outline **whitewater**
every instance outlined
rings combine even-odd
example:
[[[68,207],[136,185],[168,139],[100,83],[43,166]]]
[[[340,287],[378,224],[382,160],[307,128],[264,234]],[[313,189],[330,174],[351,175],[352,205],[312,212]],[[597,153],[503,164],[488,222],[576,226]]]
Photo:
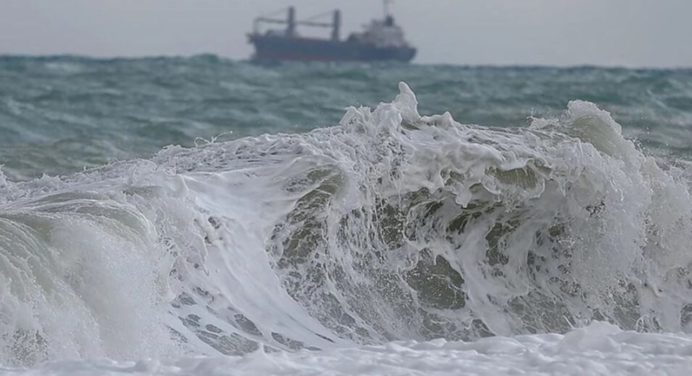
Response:
[[[692,367],[692,252],[691,168],[685,159],[650,154],[628,138],[610,113],[591,102],[573,100],[556,116],[532,117],[527,127],[502,128],[463,123],[448,113],[420,116],[417,95],[402,81],[395,99],[372,106],[348,107],[337,125],[292,133],[275,132],[231,139],[199,140],[192,146],[167,146],[149,157],[132,157],[80,171],[36,177],[16,169],[0,176],[0,373],[17,375],[140,374],[174,375],[341,374],[481,374],[687,374]]]

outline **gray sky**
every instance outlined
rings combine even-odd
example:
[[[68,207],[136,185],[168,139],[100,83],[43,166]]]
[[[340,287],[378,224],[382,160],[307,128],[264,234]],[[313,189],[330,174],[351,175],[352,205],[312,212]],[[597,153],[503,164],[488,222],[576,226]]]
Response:
[[[404,27],[407,37],[419,50],[416,63],[577,65],[583,64],[668,67],[673,66],[692,66],[692,0],[395,0],[392,8],[397,21]],[[133,0],[0,0],[0,54],[76,54],[96,56],[140,56],[212,53],[235,59],[246,59],[253,52],[244,35],[250,31],[253,17],[293,4],[301,18],[339,7],[343,11],[344,27],[342,35],[357,30],[374,16],[382,16],[382,6],[379,0]]]

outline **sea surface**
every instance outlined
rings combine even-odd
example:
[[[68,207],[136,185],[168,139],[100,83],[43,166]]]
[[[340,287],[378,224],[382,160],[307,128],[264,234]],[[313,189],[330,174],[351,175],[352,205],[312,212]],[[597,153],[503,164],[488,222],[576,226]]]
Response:
[[[302,64],[258,65],[205,55],[185,58],[96,59],[68,56],[34,57],[0,56],[0,373],[41,375],[110,374],[311,374],[436,375],[467,374],[687,374],[692,367],[692,70],[602,68],[494,67],[370,64]]]

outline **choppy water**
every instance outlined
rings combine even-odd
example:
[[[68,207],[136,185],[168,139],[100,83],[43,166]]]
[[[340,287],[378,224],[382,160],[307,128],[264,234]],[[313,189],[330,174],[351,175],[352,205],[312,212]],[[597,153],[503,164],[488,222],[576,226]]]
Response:
[[[447,66],[367,65],[344,65],[304,64],[263,67],[206,56],[183,58],[95,60],[71,57],[30,58],[0,57],[0,159],[6,175],[18,179],[40,176],[44,172],[67,173],[113,161],[152,155],[170,143],[191,147],[197,137],[206,139],[231,132],[230,138],[281,132],[297,133],[337,124],[348,106],[373,106],[392,97],[399,81],[406,81],[420,98],[422,113],[437,114],[447,111],[463,123],[502,127],[523,127],[529,124],[529,116],[552,117],[560,114],[570,100],[579,99],[593,102],[613,115],[616,121],[625,125],[625,135],[658,153],[688,156],[692,105],[692,70],[642,70],[583,68],[562,69],[548,68],[470,68]]]
[[[598,321],[608,321],[623,330],[678,333],[681,342],[692,328],[692,208],[689,183],[692,131],[692,71],[582,68],[474,68],[434,66],[310,65],[256,66],[205,56],[183,59],[93,60],[69,57],[0,59],[0,258],[0,365],[31,366],[44,361],[104,358],[117,360],[164,359],[196,355],[215,356],[294,350],[327,351],[401,341],[472,341],[483,337],[565,332]]]

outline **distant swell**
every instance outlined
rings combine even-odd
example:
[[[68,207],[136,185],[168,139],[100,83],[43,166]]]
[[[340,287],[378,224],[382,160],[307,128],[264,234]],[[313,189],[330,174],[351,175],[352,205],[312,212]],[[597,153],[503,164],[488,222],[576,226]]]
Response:
[[[371,108],[349,108],[338,126],[295,135],[277,134],[202,145],[194,148],[167,147],[150,160],[132,160],[61,178],[46,177],[19,183],[0,180],[0,364],[25,365],[49,359],[94,358],[130,359],[181,354],[242,354],[259,349],[326,349],[354,343],[376,344],[397,339],[474,339],[482,336],[564,331],[598,320],[611,322],[624,329],[690,331],[692,317],[691,242],[692,216],[686,170],[647,157],[622,136],[620,127],[608,114],[589,102],[573,101],[559,119],[537,119],[526,129],[498,129],[459,124],[449,115],[419,116],[415,95],[402,83],[396,100]]]

